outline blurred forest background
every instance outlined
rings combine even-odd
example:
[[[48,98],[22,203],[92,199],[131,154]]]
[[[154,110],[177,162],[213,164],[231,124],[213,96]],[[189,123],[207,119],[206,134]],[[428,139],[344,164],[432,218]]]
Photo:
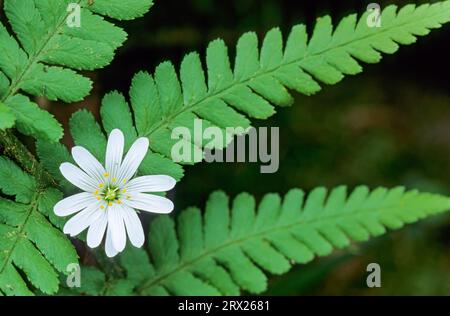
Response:
[[[450,194],[450,44],[450,28],[447,26],[419,40],[417,44],[401,48],[395,56],[385,56],[381,64],[364,66],[366,70],[358,76],[348,77],[335,86],[325,87],[321,93],[311,97],[296,95],[296,103],[291,108],[281,109],[270,121],[256,122],[256,126],[280,126],[280,168],[276,174],[259,174],[259,163],[242,163],[200,164],[187,168],[186,176],[177,186],[174,196],[177,210],[193,205],[203,207],[208,194],[217,189],[224,189],[230,196],[246,190],[259,198],[266,192],[277,192],[283,194],[293,186],[308,190],[316,186],[331,187],[345,183],[351,188],[364,183],[372,187],[402,185],[427,191]],[[44,104],[61,121],[67,123],[70,115],[79,107],[89,107],[97,116],[102,95],[114,89],[127,94],[132,76],[140,70],[152,71],[162,60],[170,59],[178,66],[184,54],[196,50],[203,56],[208,42],[218,37],[222,38],[230,45],[230,56],[234,59],[234,45],[243,32],[253,30],[262,35],[274,26],[280,26],[285,35],[294,24],[306,23],[311,31],[317,17],[329,13],[336,23],[347,14],[355,12],[362,13],[371,1],[353,0],[349,1],[227,0],[155,0],[155,5],[145,17],[123,25],[130,35],[128,42],[120,51],[113,64],[101,71],[89,74],[95,82],[95,89],[91,97],[78,105]],[[272,278],[268,294],[281,295],[450,295],[450,218],[448,214],[428,220],[344,251],[337,251],[331,257],[317,259],[307,265],[296,267],[284,276]],[[373,261],[381,265],[382,288],[370,289],[366,287],[366,266]],[[412,1],[377,1],[383,7],[393,3],[401,5]],[[69,134],[63,140],[68,146],[72,145]]]

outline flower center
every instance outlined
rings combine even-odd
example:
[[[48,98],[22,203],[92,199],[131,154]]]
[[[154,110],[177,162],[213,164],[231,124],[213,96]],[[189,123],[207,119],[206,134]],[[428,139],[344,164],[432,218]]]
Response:
[[[119,198],[119,188],[117,187],[113,187],[109,186],[103,190],[103,194],[102,194],[105,201],[112,202]]]

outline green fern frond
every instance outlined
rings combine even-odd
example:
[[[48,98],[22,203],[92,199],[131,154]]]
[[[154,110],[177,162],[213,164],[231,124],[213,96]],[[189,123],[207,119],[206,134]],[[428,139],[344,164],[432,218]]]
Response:
[[[274,106],[288,106],[293,100],[287,89],[292,89],[307,95],[318,92],[321,88],[320,83],[335,84],[346,75],[353,75],[363,71],[358,62],[375,63],[380,61],[382,53],[391,54],[398,50],[400,44],[413,44],[418,36],[423,36],[450,20],[450,0],[429,5],[408,5],[398,10],[395,4],[385,8],[381,16],[382,26],[372,28],[367,25],[368,12],[358,19],[356,15],[346,17],[333,29],[331,18],[326,16],[318,20],[310,40],[303,25],[294,26],[284,46],[281,32],[277,27],[267,33],[259,50],[257,34],[251,32],[243,35],[238,41],[234,65],[232,69],[226,46],[222,40],[215,40],[209,44],[206,56],[206,77],[199,55],[193,52],[182,60],[179,77],[172,63],[166,61],[157,67],[154,76],[141,71],[134,78],[129,92],[131,108],[122,93],[112,92],[103,99],[101,113],[103,125],[107,132],[116,127],[124,131],[129,145],[137,136],[149,136],[152,151],[143,167],[146,171],[164,172],[179,179],[184,171],[169,159],[174,145],[178,140],[171,139],[171,132],[176,127],[187,127],[193,136],[195,118],[202,118],[204,127],[215,126],[223,129],[227,127],[238,127],[249,128],[250,118],[265,119],[274,114]],[[97,153],[100,160],[105,142],[100,128],[91,114],[84,110],[71,117],[71,130],[77,144],[85,146]],[[191,139],[193,156],[198,153],[205,144]],[[213,145],[218,149],[226,146],[231,138],[225,133],[228,139]],[[86,121],[93,131],[87,134]],[[194,159],[186,163],[198,162]]]
[[[65,273],[69,264],[78,262],[78,256],[71,242],[45,218],[58,220],[53,214],[53,205],[60,199],[62,194],[54,189],[43,189],[38,186],[36,180],[24,172],[11,161],[0,156],[0,189],[6,196],[15,196],[15,201],[0,197],[0,292],[9,295],[33,295],[33,289],[37,289],[44,293],[50,294],[57,292],[59,283],[58,272]]]
[[[316,188],[306,198],[302,190],[294,189],[287,193],[283,200],[276,194],[266,194],[256,209],[255,199],[245,192],[237,196],[230,207],[228,197],[222,192],[215,192],[209,197],[204,215],[198,208],[190,208],[182,212],[175,221],[168,216],[160,216],[151,223],[148,246],[149,256],[143,249],[129,249],[121,255],[120,262],[126,273],[126,282],[134,285],[135,293],[143,295],[238,295],[242,289],[251,293],[260,293],[267,289],[267,278],[265,272],[280,274],[287,272],[294,263],[304,264],[319,256],[329,255],[334,249],[347,247],[354,241],[361,242],[386,233],[386,229],[398,229],[405,225],[450,209],[450,198],[438,195],[405,190],[400,187],[392,189],[379,188],[370,192],[367,187],[358,187],[348,196],[345,187],[338,187],[328,192],[323,188]]]
[[[0,113],[8,113],[8,119],[0,122],[0,129],[10,128],[15,121],[17,127],[22,133],[51,140],[59,140],[62,135],[62,128],[52,115],[41,109],[21,92],[34,96],[42,96],[52,100],[61,100],[65,102],[81,101],[90,92],[92,85],[91,81],[76,71],[100,69],[110,63],[117,48],[123,44],[127,35],[122,29],[105,20],[102,16],[118,19],[132,19],[143,15],[152,6],[153,0],[114,1],[108,0],[97,0],[91,5],[88,0],[4,0],[4,10],[15,36],[10,34],[5,26],[0,23]],[[81,6],[80,17],[81,27],[70,27],[66,21],[70,15],[69,4],[77,4]]]

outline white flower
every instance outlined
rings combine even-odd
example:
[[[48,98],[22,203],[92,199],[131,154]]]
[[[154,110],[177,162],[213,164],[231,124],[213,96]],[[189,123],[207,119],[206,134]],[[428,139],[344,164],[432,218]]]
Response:
[[[88,228],[87,243],[89,247],[95,248],[100,245],[106,230],[105,250],[108,257],[112,257],[124,250],[126,245],[127,233],[132,245],[139,248],[143,245],[145,238],[143,229],[136,210],[164,214],[169,213],[173,210],[174,206],[170,199],[146,193],[168,191],[174,187],[176,182],[172,177],[161,175],[141,176],[133,179],[148,150],[149,142],[147,138],[140,138],[135,141],[123,160],[124,142],[124,135],[120,130],[114,129],[109,136],[106,152],[105,167],[85,148],[77,146],[72,149],[72,156],[79,167],[69,163],[62,163],[59,169],[65,178],[84,192],[65,198],[54,206],[54,213],[59,216],[67,216],[77,213],[64,225],[64,233],[74,237]]]

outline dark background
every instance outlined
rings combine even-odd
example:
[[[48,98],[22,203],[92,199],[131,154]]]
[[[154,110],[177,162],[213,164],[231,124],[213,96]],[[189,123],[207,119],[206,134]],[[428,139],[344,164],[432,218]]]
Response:
[[[279,109],[277,114],[268,121],[254,122],[258,126],[280,126],[280,170],[274,174],[259,174],[259,164],[240,163],[200,164],[186,169],[186,175],[177,186],[174,199],[178,210],[191,205],[203,207],[207,197],[213,190],[223,189],[232,196],[245,190],[259,197],[268,192],[284,193],[291,188],[300,187],[307,190],[320,185],[331,187],[345,183],[351,188],[359,184],[366,184],[372,187],[402,185],[427,191],[450,194],[450,103],[449,54],[450,27],[446,26],[419,40],[417,44],[403,47],[394,55],[384,57],[382,64],[364,65],[365,71],[334,86],[327,86],[317,95],[310,97],[295,94],[296,102],[291,108]],[[336,24],[343,17],[352,12],[363,13],[370,1],[204,0],[155,0],[155,5],[144,18],[122,24],[130,35],[128,42],[120,49],[114,62],[104,70],[89,74],[95,82],[94,92],[84,103],[71,105],[51,104],[50,109],[61,121],[67,122],[70,114],[80,107],[88,107],[96,114],[102,97],[107,91],[118,90],[127,94],[132,76],[140,70],[152,71],[161,61],[170,59],[178,66],[185,53],[195,50],[203,55],[209,40],[221,37],[230,45],[230,58],[234,58],[234,45],[243,32],[253,30],[262,35],[272,27],[280,26],[286,36],[293,24],[306,23],[310,31],[317,17],[329,13]],[[450,216],[442,215],[373,240],[363,245],[357,245],[326,258],[317,259],[308,265],[298,266],[286,275],[272,279],[268,294],[296,295],[300,294],[383,295],[450,295]],[[372,262],[380,263],[382,270],[382,288],[369,290],[366,286],[366,266]],[[377,1],[382,7],[394,3],[401,5],[412,1]],[[64,140],[67,145],[72,145],[68,134]]]

